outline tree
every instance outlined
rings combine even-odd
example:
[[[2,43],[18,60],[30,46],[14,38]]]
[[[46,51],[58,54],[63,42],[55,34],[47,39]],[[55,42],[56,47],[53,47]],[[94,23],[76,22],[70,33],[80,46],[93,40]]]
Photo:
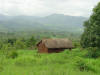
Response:
[[[22,49],[26,48],[26,46],[24,42],[18,39],[15,43],[14,45],[16,49]]]
[[[100,3],[98,3],[98,5],[93,9],[93,13],[90,17],[89,20],[84,23],[84,28],[85,26],[84,32],[81,39],[81,43],[82,47],[86,48],[89,47],[100,47]]]
[[[12,46],[14,43],[15,41],[16,43],[16,38],[11,38],[13,39],[9,38],[7,40],[8,44],[9,42]]]
[[[0,50],[1,50],[3,46],[3,42],[1,40],[0,42]]]
[[[27,44],[27,46],[31,48],[36,45],[36,41],[37,42],[35,38],[34,37],[33,35],[32,37],[28,39]]]

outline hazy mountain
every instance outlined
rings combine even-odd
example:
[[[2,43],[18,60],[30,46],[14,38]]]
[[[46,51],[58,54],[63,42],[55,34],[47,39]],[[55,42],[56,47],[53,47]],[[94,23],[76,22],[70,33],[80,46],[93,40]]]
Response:
[[[66,16],[62,14],[54,14],[44,17],[28,16],[10,16],[0,15],[0,31],[3,31],[4,28],[4,31],[26,31],[39,30],[37,31],[42,30],[46,30],[61,31],[71,31],[69,32],[77,31],[75,32],[80,31],[82,31],[83,27],[82,25],[85,20],[87,20],[87,18],[78,16]]]

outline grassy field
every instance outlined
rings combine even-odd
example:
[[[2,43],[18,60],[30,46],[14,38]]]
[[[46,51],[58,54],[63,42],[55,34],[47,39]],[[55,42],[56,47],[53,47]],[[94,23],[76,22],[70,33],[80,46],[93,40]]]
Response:
[[[100,58],[96,59],[88,58],[85,57],[85,55],[87,52],[85,50],[73,49],[73,51],[69,51],[67,50],[61,53],[44,54],[40,54],[35,50],[31,51],[33,50],[17,50],[18,54],[18,57],[14,59],[10,58],[6,58],[5,55],[3,55],[1,51],[0,56],[0,75],[100,75]]]

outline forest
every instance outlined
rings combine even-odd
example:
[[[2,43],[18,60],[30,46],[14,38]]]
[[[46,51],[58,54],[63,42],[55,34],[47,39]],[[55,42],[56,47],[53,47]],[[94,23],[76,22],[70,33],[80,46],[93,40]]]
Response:
[[[60,15],[58,16],[57,14],[55,15],[49,16],[45,18],[47,19],[41,20],[40,18],[35,20],[37,20],[37,21],[31,23],[29,20],[31,28],[30,26],[29,30],[27,30],[27,26],[25,29],[23,25],[27,23],[20,22],[18,19],[18,17],[13,19],[6,18],[7,20],[0,21],[0,75],[44,75],[100,75],[100,2],[93,8],[93,12],[89,19],[81,17],[76,17]],[[38,50],[36,44],[42,39],[46,39],[48,38],[52,39],[53,38],[67,38],[71,40],[74,46],[74,47],[71,51],[67,49],[62,52],[58,53],[49,53],[51,54],[45,53],[38,53]],[[59,21],[58,18],[59,16],[61,17],[62,16],[64,21],[65,22],[62,22],[62,27],[61,24],[57,23]],[[65,23],[67,24],[68,20],[67,23],[65,20],[69,17],[70,17],[70,20],[74,21],[70,23],[65,27]],[[37,24],[35,28],[34,26],[33,28],[32,23]],[[14,23],[14,27],[10,27],[9,25]],[[81,23],[76,21],[80,21],[78,20],[81,19]],[[17,27],[17,22],[20,25],[18,26]],[[75,27],[73,27],[73,25],[75,22]],[[56,26],[52,26],[55,24],[56,24]],[[52,21],[52,16],[53,16],[53,20]],[[48,22],[48,17],[49,17],[49,21]],[[55,19],[54,21],[54,17],[56,17]],[[46,24],[46,28],[44,28],[45,26]],[[22,18],[21,20],[23,20],[23,17]],[[27,21],[24,19],[25,21],[23,22]],[[42,25],[42,26],[39,25],[43,24]],[[62,28],[61,29],[61,30],[58,29]],[[83,27],[82,25],[83,22]],[[57,22],[56,21],[57,18]],[[43,25],[43,29],[42,27]]]

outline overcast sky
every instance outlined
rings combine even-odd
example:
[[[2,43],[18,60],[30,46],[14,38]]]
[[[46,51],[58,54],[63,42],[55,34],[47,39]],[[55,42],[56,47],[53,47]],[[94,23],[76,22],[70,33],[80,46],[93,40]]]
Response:
[[[44,16],[56,13],[58,14],[62,14],[76,16],[83,16],[87,17],[91,14],[93,7],[100,1],[98,0],[0,0],[0,14],[13,15],[27,15],[40,16]]]

